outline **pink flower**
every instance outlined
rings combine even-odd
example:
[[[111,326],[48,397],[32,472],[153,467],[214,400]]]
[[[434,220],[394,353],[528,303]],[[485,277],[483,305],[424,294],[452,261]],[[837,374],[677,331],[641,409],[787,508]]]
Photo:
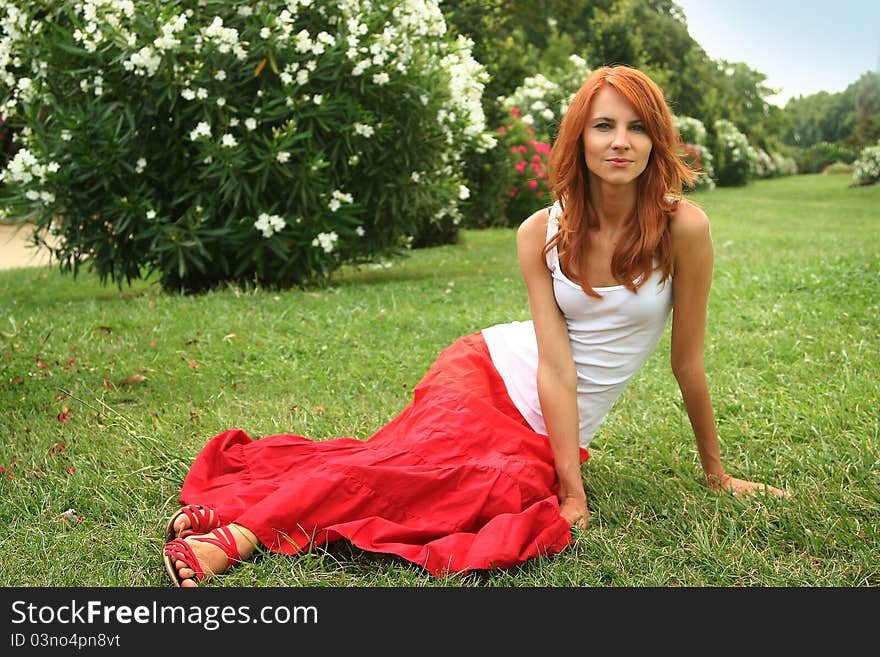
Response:
[[[527,184],[528,184],[529,188],[533,189],[537,188],[538,184],[536,180],[532,179],[530,179]]]
[[[528,163],[526,160],[521,160],[516,166],[515,164],[515,168],[518,173],[523,173]]]

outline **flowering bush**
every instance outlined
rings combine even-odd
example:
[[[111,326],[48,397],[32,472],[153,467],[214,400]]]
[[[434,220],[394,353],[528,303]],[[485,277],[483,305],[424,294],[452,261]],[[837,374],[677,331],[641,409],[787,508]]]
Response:
[[[866,147],[860,153],[858,159],[854,162],[853,169],[853,177],[857,185],[865,185],[880,182],[880,141],[875,145]]]
[[[856,160],[858,153],[837,143],[819,142],[796,152],[795,158],[798,171],[802,173],[817,173],[821,171],[827,166],[836,162],[851,164]]]
[[[747,137],[737,129],[733,123],[721,118],[714,123],[715,136],[714,145],[716,181],[719,186],[735,186],[744,185],[757,173],[757,152],[749,143]]]
[[[673,115],[676,128],[679,133],[680,143],[686,160],[693,169],[702,173],[695,180],[694,189],[714,189],[716,185],[714,178],[715,174],[714,170],[712,153],[707,144],[708,134],[703,122],[693,117]]]
[[[548,170],[551,147],[548,142],[537,140],[535,130],[523,120],[517,107],[510,109],[511,120],[499,128],[502,142],[512,155],[510,185],[506,194],[508,198],[505,213],[509,223],[517,225],[541,207],[549,205],[551,185]]]
[[[755,150],[757,155],[756,164],[756,176],[759,178],[768,178],[791,175],[797,174],[797,167],[794,158],[786,157],[777,152],[768,152],[763,149],[759,148]]]
[[[253,281],[272,286],[287,286],[328,274],[344,262],[369,260],[420,240],[450,240],[455,235],[462,202],[470,195],[462,175],[464,155],[490,147],[481,102],[485,71],[471,56],[471,41],[449,36],[436,0],[399,0],[380,4],[364,0],[263,0],[250,4],[219,0],[81,0],[69,3],[41,0],[26,3],[0,0],[0,91],[4,114],[21,132],[21,146],[4,173],[3,203],[13,217],[30,220],[57,233],[55,253],[65,270],[76,272],[83,262],[118,283],[157,269],[165,289],[201,290],[224,281]]]
[[[554,140],[561,120],[572,98],[589,75],[591,71],[584,59],[576,55],[571,55],[565,65],[545,76],[540,73],[526,78],[521,85],[508,96],[498,98],[498,102],[502,108],[508,111],[515,107],[521,113],[520,120],[532,128],[537,139],[550,143]]]

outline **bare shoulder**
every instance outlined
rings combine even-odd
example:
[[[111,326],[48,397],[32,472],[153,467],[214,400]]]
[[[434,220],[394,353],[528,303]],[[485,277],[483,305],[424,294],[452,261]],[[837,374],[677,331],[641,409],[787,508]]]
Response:
[[[518,233],[530,235],[535,233],[542,234],[546,233],[547,226],[549,219],[549,208],[542,208],[531,215],[522,222],[518,228]]]
[[[520,243],[534,243],[539,241],[542,246],[546,241],[547,228],[549,217],[549,208],[544,208],[535,212],[523,221],[519,226],[517,230],[517,238]]]
[[[701,233],[709,231],[709,220],[707,215],[698,205],[686,199],[682,199],[676,206],[675,210],[671,214],[670,229],[674,237],[676,233],[687,233],[694,232]]]
[[[711,242],[710,223],[707,215],[699,206],[686,199],[682,199],[670,216],[670,232],[674,249],[687,248],[697,245]]]

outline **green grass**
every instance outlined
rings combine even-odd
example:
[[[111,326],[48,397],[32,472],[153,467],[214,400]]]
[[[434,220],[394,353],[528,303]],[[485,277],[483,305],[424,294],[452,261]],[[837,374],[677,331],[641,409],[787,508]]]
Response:
[[[164,294],[149,280],[127,288],[101,287],[93,276],[63,277],[52,268],[0,272],[0,466],[0,522],[0,586],[166,586],[161,559],[164,520],[173,512],[186,468],[207,439],[228,428],[242,428],[254,437],[289,432],[324,440],[338,435],[366,438],[403,408],[433,356],[457,337],[497,322],[528,318],[527,304],[516,261],[513,229],[465,231],[459,244],[417,251],[389,268],[345,270],[327,288],[278,292],[231,288],[193,297]],[[508,570],[436,579],[401,559],[359,551],[343,541],[298,557],[263,555],[210,582],[210,586],[880,586],[880,463],[878,453],[880,357],[880,186],[849,189],[847,177],[814,175],[773,180],[693,195],[711,217],[717,256],[705,355],[720,428],[723,460],[730,473],[782,486],[795,493],[793,499],[737,499],[704,488],[693,439],[668,363],[668,335],[625,394],[594,441],[584,474],[593,521],[562,554]],[[59,518],[70,507],[85,519],[75,525]],[[121,385],[132,373],[147,377],[140,383]]]

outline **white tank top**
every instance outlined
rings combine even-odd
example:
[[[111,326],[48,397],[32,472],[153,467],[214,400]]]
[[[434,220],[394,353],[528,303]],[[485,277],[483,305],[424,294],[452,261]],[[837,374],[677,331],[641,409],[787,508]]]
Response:
[[[560,266],[556,247],[547,254],[547,265],[552,275],[555,298],[567,324],[572,354],[577,371],[577,395],[579,414],[580,445],[587,447],[619,396],[655,349],[665,330],[672,304],[672,280],[660,282],[661,274],[658,270],[634,293],[622,285],[594,288],[603,298],[598,299],[585,294],[579,285],[566,277]],[[547,435],[537,391],[537,344],[532,321],[524,321],[496,325],[482,330],[494,364],[505,384],[512,401],[535,431]],[[548,241],[558,232],[558,218],[561,208],[557,201],[550,210],[547,233]]]

